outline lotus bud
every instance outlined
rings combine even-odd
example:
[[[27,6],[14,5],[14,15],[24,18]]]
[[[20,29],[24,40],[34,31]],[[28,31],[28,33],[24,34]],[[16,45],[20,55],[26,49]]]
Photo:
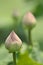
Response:
[[[28,12],[24,15],[23,20],[24,25],[25,25],[29,28],[33,28],[36,24],[36,20],[34,16],[31,12]]]
[[[18,19],[20,15],[19,11],[18,10],[14,10],[12,14],[12,15],[14,19]]]
[[[13,30],[7,38],[5,42],[5,47],[10,51],[8,52],[13,52],[17,51],[21,48],[22,44],[22,42],[19,37],[18,37],[14,31]]]

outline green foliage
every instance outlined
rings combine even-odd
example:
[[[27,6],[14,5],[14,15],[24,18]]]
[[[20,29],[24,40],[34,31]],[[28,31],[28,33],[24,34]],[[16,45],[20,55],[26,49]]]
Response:
[[[12,54],[9,54],[7,50],[6,50],[4,45],[3,44],[0,48],[0,65],[7,65],[8,62],[12,61]]]
[[[43,64],[40,63],[41,62],[35,61],[35,60],[34,61],[32,57],[30,57],[30,53],[27,51],[27,45],[23,44],[23,47],[21,49],[19,57],[17,58],[17,65],[43,65]],[[13,65],[13,58],[12,58],[12,54],[8,53],[8,51],[5,49],[5,46],[3,45],[0,47],[0,65]],[[36,58],[37,58],[37,55]],[[37,47],[37,46],[36,46]],[[37,50],[36,51],[37,51]],[[36,52],[37,53],[37,52]],[[40,56],[39,56],[40,57]],[[39,58],[38,59],[39,59]]]
[[[17,65],[42,65],[36,62],[31,59],[30,58],[27,52],[25,54],[21,55],[20,56],[19,60]]]

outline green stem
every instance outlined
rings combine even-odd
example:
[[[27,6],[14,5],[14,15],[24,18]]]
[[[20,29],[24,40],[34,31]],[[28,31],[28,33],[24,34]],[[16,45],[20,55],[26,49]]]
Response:
[[[32,45],[31,33],[31,29],[29,29],[28,32],[29,35],[29,39],[28,44],[31,45]]]
[[[16,52],[13,52],[13,61],[14,63],[12,64],[16,65]]]

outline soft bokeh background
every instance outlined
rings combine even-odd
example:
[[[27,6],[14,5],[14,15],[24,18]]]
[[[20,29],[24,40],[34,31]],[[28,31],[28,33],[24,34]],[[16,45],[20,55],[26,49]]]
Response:
[[[37,23],[36,27],[32,30],[32,39],[34,42],[37,42],[37,44],[36,47],[38,47],[35,50],[37,50],[37,52],[33,53],[36,54],[35,56],[33,55],[35,59],[36,60],[42,63],[43,62],[43,0],[0,0],[0,65],[7,65],[8,64],[8,65],[11,65],[13,63],[11,62],[11,64],[10,63],[8,63],[9,62],[9,60],[12,61],[12,60],[10,60],[10,59],[12,59],[12,55],[10,56],[10,54],[5,50],[5,48],[3,44],[4,44],[6,37],[9,35],[10,32],[13,30],[18,34],[19,37],[20,37],[22,41],[26,43],[27,42],[27,32],[26,33],[23,27],[21,22],[22,22],[22,17],[26,12],[31,11],[34,15],[36,17]],[[13,19],[12,14],[14,9],[17,9],[19,11],[19,14],[20,16],[18,21],[16,21]],[[27,64],[22,64],[22,65],[28,65],[28,61]],[[37,65],[36,63],[32,65]],[[25,55],[23,56],[25,58],[26,57]],[[38,48],[40,49],[38,50]],[[21,60],[22,61],[22,59]],[[40,65],[38,64],[38,65]],[[33,45],[34,45],[34,44]],[[37,53],[37,54],[36,53]],[[35,57],[36,57],[36,58]],[[25,61],[24,62],[25,62]],[[31,63],[31,62],[30,62]],[[20,63],[19,63],[20,64]],[[30,64],[31,65],[31,64]],[[42,64],[43,65],[43,64]]]

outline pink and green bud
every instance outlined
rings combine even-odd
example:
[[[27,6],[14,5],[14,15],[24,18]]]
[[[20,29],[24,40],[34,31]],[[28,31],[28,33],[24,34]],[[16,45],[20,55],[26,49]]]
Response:
[[[7,38],[5,42],[5,46],[9,51],[10,52],[14,52],[19,51],[22,45],[22,41],[21,40],[13,30]]]
[[[23,24],[30,28],[33,28],[36,24],[36,20],[34,16],[31,12],[28,12],[24,15],[23,20]]]

